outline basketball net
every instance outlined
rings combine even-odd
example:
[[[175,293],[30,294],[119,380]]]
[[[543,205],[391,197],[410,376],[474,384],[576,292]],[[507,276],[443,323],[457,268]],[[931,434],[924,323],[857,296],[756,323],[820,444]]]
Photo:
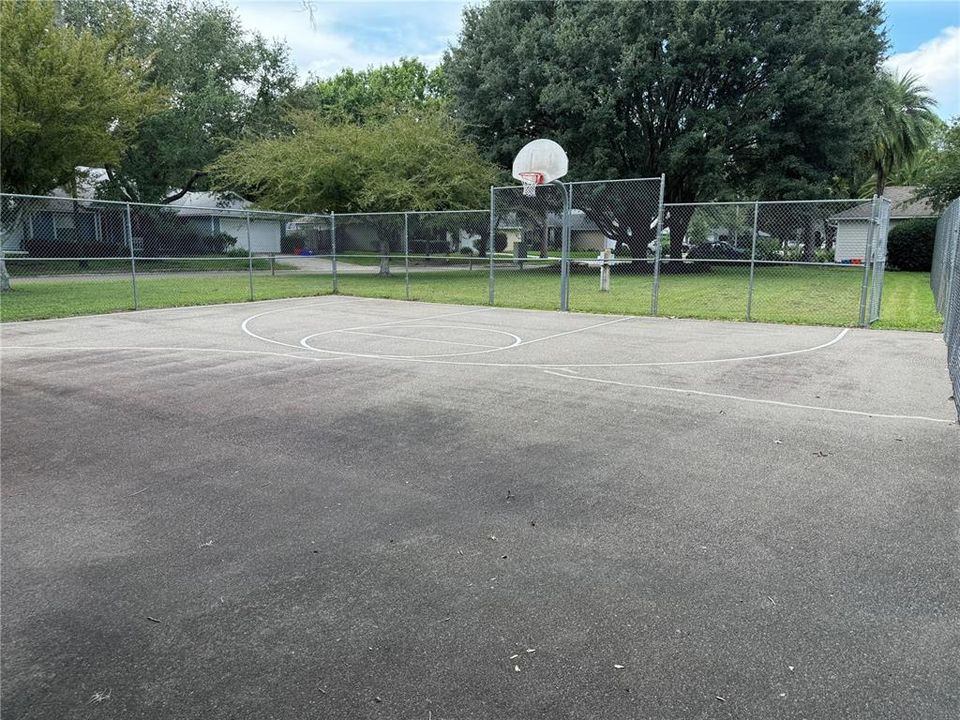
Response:
[[[540,172],[522,172],[518,174],[523,185],[523,196],[534,197],[536,194],[536,190],[537,186],[543,184],[544,180],[544,174]]]

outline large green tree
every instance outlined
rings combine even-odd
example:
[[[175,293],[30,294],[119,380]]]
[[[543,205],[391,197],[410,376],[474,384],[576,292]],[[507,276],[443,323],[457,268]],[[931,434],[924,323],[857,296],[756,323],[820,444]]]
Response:
[[[107,164],[111,191],[121,197],[135,200],[171,202],[188,190],[206,187],[205,169],[228,145],[248,131],[267,132],[277,129],[284,111],[283,100],[295,85],[296,76],[286,46],[245,31],[234,9],[213,0],[62,0],[64,22],[100,34],[114,34],[124,37],[124,52],[133,57],[151,57],[148,80],[170,92],[170,107],[140,126],[134,143],[124,151],[117,162]]]
[[[426,210],[474,209],[487,205],[488,190],[499,170],[481,157],[476,147],[464,139],[460,126],[438,107],[416,111],[406,111],[362,123],[333,120],[308,111],[295,112],[288,118],[294,132],[284,136],[245,140],[219,158],[211,168],[217,187],[237,191],[271,209],[307,212],[375,213]],[[380,274],[389,274],[389,252],[400,247],[403,218],[395,214],[377,215],[367,215],[362,223],[376,228],[382,257]],[[464,228],[480,235],[484,243],[488,235],[486,217]]]
[[[417,58],[401,58],[398,62],[359,71],[348,68],[332,77],[324,79],[312,79],[291,94],[288,101],[292,108],[313,111],[328,118],[356,122],[440,105],[443,101],[443,74],[441,68],[429,69]]]
[[[288,119],[294,130],[290,135],[245,139],[210,166],[217,188],[238,191],[267,208],[300,212],[362,212],[483,208],[488,202],[489,186],[497,176],[498,168],[482,158],[475,146],[465,140],[458,124],[438,108],[398,114],[381,121],[362,123],[332,121],[306,111],[293,112]]]
[[[0,127],[0,186],[4,192],[44,194],[58,186],[71,186],[76,178],[76,166],[114,164],[124,155],[142,123],[162,108],[162,94],[146,87],[146,76],[150,71],[148,61],[125,56],[118,48],[118,38],[108,33],[102,37],[56,24],[54,4],[26,0],[3,0],[0,4],[0,101],[2,112]]]
[[[843,175],[863,150],[868,123],[864,108],[886,43],[880,31],[882,13],[878,2],[732,2],[728,0],[661,2],[564,2],[515,3],[495,0],[486,6],[466,8],[461,38],[444,60],[445,81],[456,112],[491,159],[506,165],[524,142],[538,136],[553,137],[569,151],[572,178],[588,179],[667,175],[667,201],[707,200],[739,193],[785,199],[827,192],[833,175]],[[649,215],[623,213],[617,224],[627,227],[634,255],[643,254],[651,236]],[[671,222],[673,253],[677,257],[688,219],[676,212]]]
[[[935,149],[920,187],[920,196],[930,198],[936,208],[941,209],[960,196],[960,118],[954,118],[950,126],[935,145]]]

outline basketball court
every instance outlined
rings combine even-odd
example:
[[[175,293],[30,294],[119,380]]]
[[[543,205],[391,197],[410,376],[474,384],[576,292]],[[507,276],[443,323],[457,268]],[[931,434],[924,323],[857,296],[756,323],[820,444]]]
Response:
[[[655,717],[720,718],[954,717],[960,687],[954,673],[958,635],[956,512],[960,447],[941,337],[933,334],[557,313],[330,296],[9,324],[2,327],[4,711],[12,717],[379,717],[388,718]]]
[[[960,447],[942,340],[933,334],[559,313],[329,296],[8,324],[2,327],[4,712],[12,717],[183,718],[738,718],[954,718],[960,700],[957,518]],[[521,150],[513,169],[527,200],[550,182],[563,194],[561,308],[568,298],[572,187],[555,183],[568,169],[562,147],[540,139]]]

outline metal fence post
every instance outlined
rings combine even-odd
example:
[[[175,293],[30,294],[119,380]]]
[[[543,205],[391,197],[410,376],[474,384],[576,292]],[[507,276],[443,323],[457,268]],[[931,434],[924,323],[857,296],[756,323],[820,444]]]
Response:
[[[562,223],[561,258],[560,310],[564,312],[569,311],[569,267],[572,207],[572,195],[573,189],[572,184],[566,185],[562,183],[558,183],[563,193],[564,206]]]
[[[491,185],[490,192],[490,216],[488,246],[489,264],[488,289],[488,304],[492,306],[495,300],[494,258],[496,222],[495,193],[495,188]]]
[[[132,290],[135,311],[139,309],[139,299],[137,279],[135,253],[132,232],[132,225],[130,207],[129,203],[125,203],[124,231],[128,244],[130,255],[132,279]]]
[[[338,294],[337,257],[336,234],[336,223],[335,212],[330,212],[331,232],[331,255],[332,277],[332,290],[333,294]]]
[[[248,269],[249,291],[249,298],[252,302],[254,299],[253,260],[252,251],[250,216],[248,211],[245,215],[246,232],[248,247]]]
[[[662,240],[664,216],[665,174],[661,174],[661,179],[656,230],[655,248],[655,252],[653,272],[653,284],[651,298],[651,315],[655,317],[658,313],[660,266],[662,251]]]
[[[409,237],[408,232],[409,228],[408,223],[408,212],[404,212],[404,240],[403,245],[404,253],[405,275],[405,299],[410,301],[410,288],[409,265]]]
[[[752,243],[750,267],[746,313],[746,320],[751,321],[752,304],[752,300],[754,288],[755,274],[756,248],[758,232],[758,223],[759,201],[755,202],[752,236]]]
[[[867,327],[866,316],[866,306],[869,283],[870,269],[872,261],[872,248],[878,203],[876,193],[872,199],[870,215],[867,234],[864,261],[864,270],[862,278],[859,309],[859,317],[858,324],[862,327]]]

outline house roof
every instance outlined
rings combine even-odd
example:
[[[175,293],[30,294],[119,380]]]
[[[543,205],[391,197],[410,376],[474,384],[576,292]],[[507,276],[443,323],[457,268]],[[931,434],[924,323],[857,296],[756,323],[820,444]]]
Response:
[[[170,203],[169,207],[178,208],[178,217],[217,215],[219,210],[242,210],[252,207],[251,203],[231,193],[187,192],[184,196]]]
[[[916,199],[917,188],[913,186],[888,186],[883,193],[883,197],[891,201],[890,219],[922,218],[938,216],[928,199]],[[866,220],[870,218],[872,201],[867,201],[862,204],[832,216],[830,220]]]
[[[202,217],[216,215],[222,211],[251,209],[253,204],[232,192],[214,193],[202,191],[192,191],[175,201],[169,203],[169,207],[176,209],[178,217]],[[98,187],[108,181],[106,170],[101,168],[77,166],[78,178],[75,198],[66,188],[57,187],[46,195],[52,200],[46,201],[46,209],[56,211],[66,207],[59,200],[76,200],[81,207],[88,207],[96,202]]]

